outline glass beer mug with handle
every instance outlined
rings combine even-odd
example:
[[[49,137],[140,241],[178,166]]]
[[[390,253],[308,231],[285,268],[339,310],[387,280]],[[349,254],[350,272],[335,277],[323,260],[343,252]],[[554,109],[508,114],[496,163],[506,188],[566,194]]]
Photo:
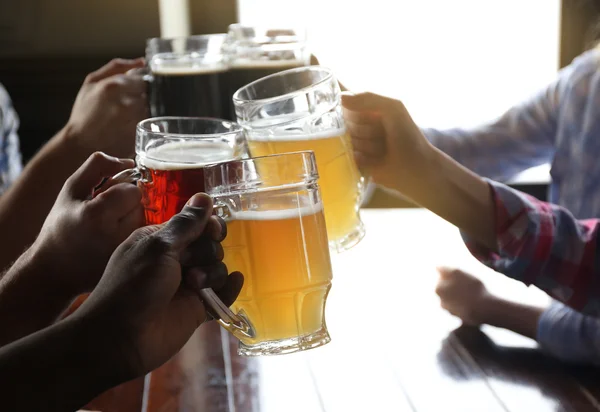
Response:
[[[223,51],[229,67],[227,78],[227,91],[231,120],[235,121],[235,110],[231,98],[238,89],[265,76],[290,69],[309,65],[311,56],[307,41],[306,30],[299,28],[276,29],[264,27],[247,26],[239,24],[233,24],[229,26],[227,36],[223,46]]]
[[[230,116],[230,98],[225,98],[227,66],[222,49],[226,38],[226,34],[213,34],[174,38],[154,38],[147,40],[146,49],[146,56],[147,66],[142,72],[148,84],[148,91],[151,115],[155,117],[160,116],[203,116],[225,118]]]
[[[147,224],[161,224],[180,211],[194,194],[205,191],[204,180],[204,172],[206,165],[241,158],[245,149],[243,130],[238,124],[218,119],[186,117],[157,117],[141,121],[136,127],[136,168],[123,171],[111,179],[118,182],[136,182],[142,190],[142,199]]]
[[[259,156],[303,150],[314,151],[319,172],[328,234],[331,247],[338,252],[351,248],[363,238],[365,231],[359,213],[364,181],[354,161],[350,136],[346,131],[342,113],[340,88],[331,70],[320,66],[311,66],[288,70],[262,78],[236,91],[233,97],[238,122],[245,130],[250,156]]]
[[[203,290],[203,299],[221,318],[218,322],[240,340],[238,353],[247,356],[284,354],[318,347],[330,342],[324,315],[326,299],[331,286],[332,274],[328,243],[315,159],[312,152],[306,151],[232,161],[209,166],[204,170],[206,191],[213,199],[215,211],[227,221],[228,235],[222,244],[225,256],[224,261],[230,271],[241,271],[244,276],[244,284],[240,294],[229,310],[213,293],[209,295]]]

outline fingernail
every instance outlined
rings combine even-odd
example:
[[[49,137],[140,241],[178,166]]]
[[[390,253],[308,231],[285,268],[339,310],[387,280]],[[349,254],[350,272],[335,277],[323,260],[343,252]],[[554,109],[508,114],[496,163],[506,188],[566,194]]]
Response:
[[[211,200],[209,196],[205,194],[201,193],[195,195],[188,201],[187,205],[194,207],[206,207],[210,204]]]

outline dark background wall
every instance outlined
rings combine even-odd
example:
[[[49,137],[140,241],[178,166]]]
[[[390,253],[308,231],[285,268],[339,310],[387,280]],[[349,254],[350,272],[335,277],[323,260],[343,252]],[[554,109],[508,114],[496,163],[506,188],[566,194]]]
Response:
[[[146,38],[160,36],[158,0],[0,0],[0,81],[7,89],[21,119],[20,136],[24,160],[28,160],[42,144],[61,128],[67,120],[76,94],[86,74],[96,69],[114,57],[143,57]],[[198,34],[225,32],[229,24],[237,21],[236,0],[190,0],[192,32]]]

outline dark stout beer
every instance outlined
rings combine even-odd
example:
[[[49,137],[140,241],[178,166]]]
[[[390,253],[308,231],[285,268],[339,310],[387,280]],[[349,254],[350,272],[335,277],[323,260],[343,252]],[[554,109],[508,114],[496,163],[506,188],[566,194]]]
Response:
[[[226,74],[226,66],[200,68],[176,66],[178,67],[157,67],[152,69],[153,77],[153,83],[150,88],[150,103],[152,116],[191,116],[225,118],[230,114],[224,111],[226,96],[222,89],[223,78]]]

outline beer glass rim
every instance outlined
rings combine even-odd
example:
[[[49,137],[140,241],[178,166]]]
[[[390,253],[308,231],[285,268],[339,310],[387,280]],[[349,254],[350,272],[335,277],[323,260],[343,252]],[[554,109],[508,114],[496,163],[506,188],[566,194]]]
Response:
[[[217,38],[222,37],[220,38],[226,39],[227,35],[226,33],[215,33],[213,34],[205,34],[185,36],[167,37],[158,37],[148,38],[146,41],[146,45],[149,46],[153,45],[157,43],[167,42],[177,40],[199,39],[210,38]]]
[[[136,127],[136,134],[151,134],[154,136],[166,139],[175,139],[179,140],[184,139],[192,139],[200,137],[205,138],[211,138],[239,134],[243,132],[242,126],[237,123],[225,119],[206,117],[167,116],[159,116],[145,119],[139,122]],[[223,125],[230,130],[222,132],[214,133],[186,133],[166,132],[158,130],[153,130],[148,126],[160,121],[178,121],[203,123],[216,125],[219,124]]]
[[[293,96],[302,94],[309,90],[332,80],[333,76],[333,71],[326,67],[318,65],[313,65],[309,66],[305,66],[289,69],[263,77],[244,86],[239,89],[234,93],[232,98],[235,105],[239,105],[243,104],[252,103],[262,104],[274,102],[280,100],[286,100]],[[281,77],[303,71],[321,71],[326,73],[324,78],[309,85],[287,93],[271,97],[259,99],[243,99],[238,96],[245,90],[263,82],[274,78]]]
[[[247,44],[250,44],[258,47],[268,43],[279,43],[283,44],[300,43],[307,43],[308,31],[305,26],[287,25],[279,27],[273,27],[269,25],[259,25],[249,24],[233,23],[228,26],[228,30],[226,34],[227,38],[237,42],[245,40]],[[237,28],[243,29],[251,29],[255,32],[253,36],[244,37],[241,39],[235,36]],[[269,36],[268,31],[277,32],[285,32],[290,31],[291,33],[283,34],[279,33]],[[259,31],[262,35],[257,35],[255,31]]]
[[[255,184],[261,179],[254,181],[238,181],[234,182],[228,181],[211,187],[207,183],[205,189],[207,194],[214,196],[219,196],[245,193],[250,191],[255,192],[268,191],[286,188],[303,186],[314,183],[318,180],[319,176],[314,153],[312,150],[299,151],[273,154],[249,158],[235,159],[209,164],[203,166],[205,179],[212,175],[212,171],[220,169],[224,170],[231,166],[249,164],[255,167],[263,161],[279,158],[284,160],[293,157],[301,157],[305,172],[296,176],[302,180],[285,182],[275,185],[264,187],[259,187]]]

